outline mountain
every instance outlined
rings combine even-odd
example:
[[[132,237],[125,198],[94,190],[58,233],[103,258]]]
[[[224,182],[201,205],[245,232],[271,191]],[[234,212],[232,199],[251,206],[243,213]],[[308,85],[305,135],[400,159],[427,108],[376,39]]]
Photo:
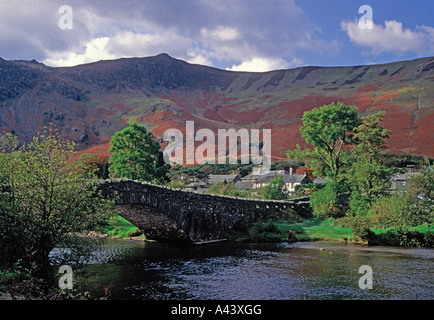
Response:
[[[409,153],[434,157],[434,57],[377,65],[364,65],[349,67],[321,67],[313,66],[259,73],[226,71],[199,65],[192,65],[164,54],[153,57],[141,58],[126,58],[108,61],[103,61],[71,67],[49,67],[35,61],[7,61],[0,58],[0,132],[13,132],[24,140],[28,140],[50,123],[54,124],[64,136],[77,142],[82,152],[106,154],[111,136],[117,131],[125,127],[130,119],[145,124],[159,138],[169,128],[185,129],[185,121],[194,119],[196,131],[201,128],[208,128],[216,132],[218,128],[272,129],[272,156],[285,158],[285,150],[304,143],[299,133],[302,113],[320,105],[338,101],[357,106],[361,115],[380,110],[387,111],[383,125],[392,132],[386,152],[397,153]]]

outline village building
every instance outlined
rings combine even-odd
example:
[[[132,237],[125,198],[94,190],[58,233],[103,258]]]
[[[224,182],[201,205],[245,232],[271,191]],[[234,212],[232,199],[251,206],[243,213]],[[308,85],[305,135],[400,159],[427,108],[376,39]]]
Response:
[[[242,178],[240,182],[237,182],[234,186],[234,188],[240,190],[257,189],[263,187],[267,185],[276,177],[282,176],[287,192],[294,192],[297,185],[304,184],[312,183],[312,181],[307,174],[294,174],[293,167],[289,168],[289,171],[283,170],[274,170],[272,171],[266,170],[261,167],[255,169],[252,173]]]

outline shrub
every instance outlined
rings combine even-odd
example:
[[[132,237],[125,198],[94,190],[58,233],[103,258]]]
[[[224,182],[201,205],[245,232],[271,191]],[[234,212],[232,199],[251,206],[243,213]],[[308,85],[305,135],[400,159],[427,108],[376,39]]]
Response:
[[[379,227],[381,228],[396,227],[400,230],[407,226],[416,226],[421,223],[420,218],[417,213],[417,210],[414,205],[415,201],[409,194],[403,193],[405,194],[399,194],[385,195],[380,197],[375,201],[373,202],[371,207],[368,211],[367,218],[373,226]]]
[[[282,242],[282,235],[280,230],[273,222],[270,221],[266,222],[259,222],[255,224],[250,228],[249,233],[250,236],[248,240],[252,242]]]
[[[310,204],[313,210],[314,215],[319,218],[335,218],[344,216],[344,205],[345,190],[346,186],[343,182],[336,183],[332,181],[328,181],[323,189],[313,192],[310,197]]]

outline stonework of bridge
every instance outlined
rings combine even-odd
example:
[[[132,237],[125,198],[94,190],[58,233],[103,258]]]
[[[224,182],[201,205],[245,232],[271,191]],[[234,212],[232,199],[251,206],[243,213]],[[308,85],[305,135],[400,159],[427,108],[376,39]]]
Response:
[[[137,205],[149,207],[159,210],[172,219],[183,229],[190,240],[194,242],[205,241],[220,239],[224,233],[240,226],[247,226],[257,221],[266,220],[277,215],[295,215],[301,217],[310,217],[309,197],[280,201],[251,199],[214,195],[180,190],[138,181],[123,179],[101,181],[100,189],[104,195],[114,197],[116,205]]]

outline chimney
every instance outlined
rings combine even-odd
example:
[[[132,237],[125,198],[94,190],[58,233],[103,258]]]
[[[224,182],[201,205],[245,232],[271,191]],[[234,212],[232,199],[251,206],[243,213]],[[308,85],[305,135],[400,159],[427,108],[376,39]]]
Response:
[[[293,167],[290,167],[289,170],[289,175],[293,175]]]

